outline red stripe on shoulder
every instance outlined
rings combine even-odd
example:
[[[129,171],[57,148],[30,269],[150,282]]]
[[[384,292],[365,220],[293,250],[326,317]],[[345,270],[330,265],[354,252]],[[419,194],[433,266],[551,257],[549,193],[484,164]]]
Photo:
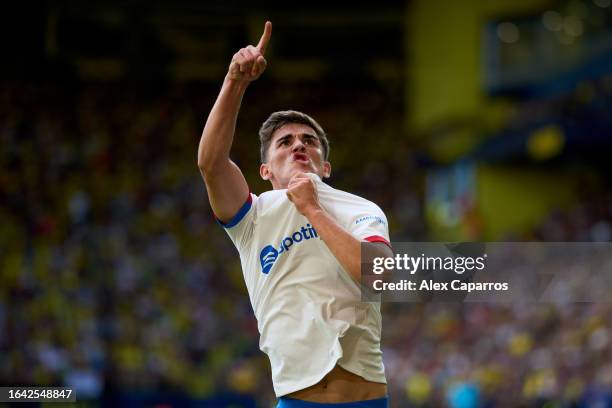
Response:
[[[390,242],[385,239],[384,237],[378,235],[374,235],[372,236],[371,236],[364,238],[364,240],[372,243],[376,242],[380,242],[384,243],[390,247],[391,249],[391,245]]]

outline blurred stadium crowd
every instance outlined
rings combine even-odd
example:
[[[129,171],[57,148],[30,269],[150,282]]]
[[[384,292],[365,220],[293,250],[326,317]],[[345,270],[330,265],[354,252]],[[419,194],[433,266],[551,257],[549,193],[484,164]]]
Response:
[[[80,398],[97,398],[117,390],[178,392],[201,398],[226,392],[257,394],[266,401],[272,400],[267,361],[257,348],[258,334],[241,275],[239,263],[229,240],[213,220],[195,159],[202,123],[217,90],[190,92],[178,88],[160,96],[114,86],[92,86],[72,93],[53,84],[19,85],[9,83],[2,86],[1,102],[2,176],[0,184],[2,234],[0,304],[0,383],[5,384],[63,384],[76,386]],[[256,132],[269,107],[260,103],[257,112],[245,108],[236,145],[236,160],[246,162],[252,174],[257,167],[258,143]],[[343,118],[349,137],[362,136],[361,123],[339,109],[334,114]],[[367,182],[392,199],[373,177],[388,170],[372,168]],[[350,144],[342,149],[335,139],[334,156],[352,156]],[[384,99],[363,102],[382,111]],[[364,157],[356,157],[352,167],[358,167]],[[362,177],[355,173],[347,184]]]
[[[196,83],[138,80],[139,70],[126,80],[79,81],[61,65],[45,79],[22,79],[33,73],[36,60],[71,52],[70,41],[82,42],[76,57],[89,56],[90,38],[77,36],[90,22],[68,7],[66,33],[58,29],[58,45],[49,40],[28,59],[14,59],[14,66],[29,72],[0,82],[0,385],[53,385],[74,387],[79,400],[94,406],[143,406],[271,407],[275,404],[267,358],[258,350],[258,333],[234,247],[213,218],[195,161],[200,132],[220,86],[209,79]],[[383,349],[392,407],[572,407],[597,408],[612,407],[612,303],[572,303],[559,299],[557,303],[383,304]],[[427,220],[426,173],[437,165],[423,146],[439,143],[435,136],[425,141],[405,135],[406,97],[401,79],[394,79],[393,64],[363,81],[364,64],[339,71],[340,60],[361,50],[357,40],[329,63],[333,77],[308,81],[264,76],[247,91],[231,156],[242,168],[252,191],[259,193],[270,188],[257,175],[259,161],[258,128],[271,112],[286,109],[305,110],[321,123],[330,137],[332,169],[331,185],[375,201],[388,216],[392,242],[432,240]],[[609,182],[609,152],[612,129],[612,60],[565,81],[542,83],[521,90],[501,130],[462,158],[474,162],[510,162],[517,166],[549,165],[553,172],[569,162],[594,172],[608,172],[593,183],[585,182],[574,205],[555,208],[526,231],[503,231],[498,237],[512,241],[612,241],[612,189]],[[524,60],[538,68],[516,34],[530,23],[519,20],[494,26],[491,35]],[[524,146],[532,131],[543,125],[553,125],[543,141],[552,141],[553,157],[530,157]],[[312,47],[317,49],[325,36],[360,32],[363,38],[378,39],[367,30],[347,29],[330,24],[323,27]],[[485,239],[477,207],[458,222],[470,223],[471,239]],[[377,45],[394,54],[403,29],[399,22]],[[130,58],[149,68],[134,37],[118,37],[136,51]],[[59,8],[39,11],[38,17],[53,26],[62,15]],[[210,32],[216,35],[218,9],[204,9]],[[222,28],[242,43],[244,35],[234,19]],[[30,43],[47,26],[32,19]],[[112,13],[100,13],[102,21],[120,33]],[[149,33],[127,19],[127,34]],[[111,48],[106,31],[99,31],[97,45]],[[588,7],[610,10],[610,0],[596,0]],[[186,42],[185,49],[201,52],[202,44]],[[211,34],[207,49],[214,51],[219,38]],[[218,52],[222,54],[234,43],[219,41]],[[564,29],[546,28],[557,36],[563,35],[566,20],[559,20]],[[562,17],[548,11],[543,25]],[[157,45],[144,36],[141,40],[157,53]],[[390,22],[402,21],[401,12],[392,12]],[[291,50],[296,37],[287,36],[285,48]],[[159,18],[163,29],[175,17]],[[331,42],[327,48],[331,56],[339,52]],[[366,25],[369,20],[356,13],[356,20]],[[130,15],[141,15],[138,1]],[[294,33],[291,23],[285,23],[286,34]],[[288,53],[279,41],[278,54]],[[308,60],[299,60],[290,71]],[[569,27],[575,33],[576,18]]]
[[[209,401],[212,406],[268,406],[274,403],[267,359],[258,349],[258,334],[241,275],[238,259],[229,240],[213,220],[195,162],[197,139],[216,89],[175,87],[160,94],[113,85],[91,85],[71,91],[51,84],[4,83],[0,95],[0,163],[0,226],[0,384],[52,384],[76,387],[78,398],[103,401],[157,395],[150,401],[165,402],[170,396]],[[497,305],[385,304],[383,347],[393,406],[435,407],[447,404],[459,408],[491,406],[612,407],[612,305],[608,304],[523,304]],[[331,183],[376,201],[387,211],[394,240],[425,240],[414,163],[405,145],[394,137],[400,115],[387,108],[385,95],[374,94],[356,103],[344,95],[319,104],[320,112],[312,112],[332,134],[332,162],[337,173]],[[612,196],[607,194],[553,214],[531,233],[540,240],[609,240],[612,217]],[[270,111],[295,102],[291,96],[276,95],[262,103],[263,86],[247,96],[236,139],[235,159],[250,170],[246,176],[255,192],[267,188],[254,178],[257,161],[257,128]],[[295,95],[316,100],[320,97],[316,90],[293,89]]]

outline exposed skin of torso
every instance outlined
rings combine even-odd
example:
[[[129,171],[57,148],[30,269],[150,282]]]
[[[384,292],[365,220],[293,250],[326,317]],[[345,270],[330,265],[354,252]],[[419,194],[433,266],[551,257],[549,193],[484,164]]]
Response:
[[[368,400],[382,398],[387,395],[387,388],[386,384],[373,382],[367,380],[336,365],[321,381],[314,385],[287,395],[286,397],[312,402],[323,403],[339,403]]]

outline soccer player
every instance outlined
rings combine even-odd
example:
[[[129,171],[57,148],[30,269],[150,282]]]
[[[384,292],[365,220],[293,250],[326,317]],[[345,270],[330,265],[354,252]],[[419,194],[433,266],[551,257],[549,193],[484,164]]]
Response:
[[[272,24],[266,21],[263,34],[257,46],[248,45],[233,56],[219,95],[208,117],[198,149],[198,166],[205,182],[212,209],[239,251],[245,281],[260,331],[260,348],[269,356],[275,393],[280,399],[278,407],[336,406],[340,402],[342,407],[387,407],[387,390],[380,346],[381,320],[379,303],[360,302],[361,242],[373,242],[381,256],[393,256],[390,248],[386,217],[377,205],[362,198],[333,188],[321,181],[330,176],[329,142],[321,126],[308,115],[294,111],[274,112],[260,128],[261,156],[260,176],[272,184],[273,189],[258,196],[251,192],[240,169],[229,157],[242,98],[249,84],[262,74],[267,64],[264,54],[271,37]]]

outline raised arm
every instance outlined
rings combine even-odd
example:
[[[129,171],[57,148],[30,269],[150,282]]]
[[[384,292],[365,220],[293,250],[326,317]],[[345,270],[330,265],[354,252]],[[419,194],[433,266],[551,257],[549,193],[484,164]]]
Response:
[[[198,151],[198,167],[206,185],[211,206],[216,216],[222,221],[227,222],[236,214],[247,198],[249,191],[246,181],[240,169],[229,157],[242,98],[250,82],[256,80],[265,70],[267,63],[264,57],[266,48],[271,36],[272,26],[271,22],[266,22],[263,34],[257,46],[250,45],[239,50],[233,57],[218,97],[209,115],[200,140]]]

